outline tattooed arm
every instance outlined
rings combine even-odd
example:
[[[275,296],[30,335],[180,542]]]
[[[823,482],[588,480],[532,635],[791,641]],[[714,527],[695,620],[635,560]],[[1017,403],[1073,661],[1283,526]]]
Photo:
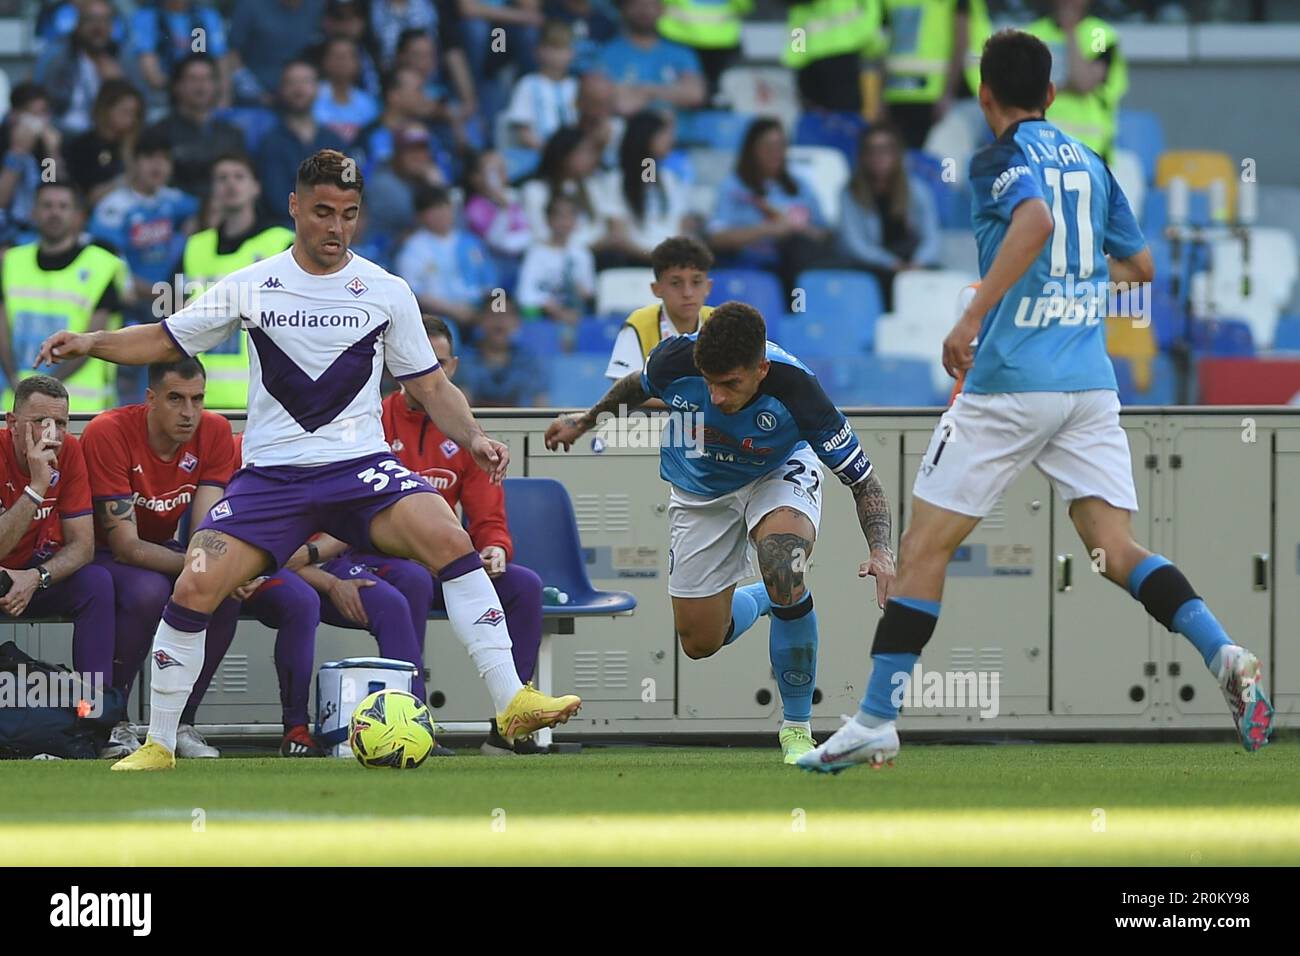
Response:
[[[876,581],[878,604],[882,609],[892,587],[895,571],[894,554],[890,544],[892,539],[891,512],[887,496],[874,470],[868,477],[851,486],[859,522],[870,549],[870,558],[860,566],[859,577],[874,576]]]
[[[124,564],[161,572],[173,576],[179,575],[184,568],[185,554],[139,538],[135,515],[135,506],[132,499],[124,497],[95,501],[95,520],[104,531],[110,548],[116,560]]]
[[[562,415],[548,427],[545,437],[546,448],[554,451],[561,443],[567,452],[576,440],[596,425],[603,414],[619,414],[623,408],[630,410],[642,404],[651,397],[642,383],[642,372],[631,373],[616,381],[603,398],[584,415]]]

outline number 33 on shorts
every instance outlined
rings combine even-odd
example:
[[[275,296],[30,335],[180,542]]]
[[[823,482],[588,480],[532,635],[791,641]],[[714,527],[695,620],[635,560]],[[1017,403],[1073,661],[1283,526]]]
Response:
[[[403,491],[417,483],[410,479],[412,473],[395,460],[388,459],[379,463],[379,467],[369,467],[356,475],[359,479],[372,485],[375,491],[383,491],[393,478],[408,479],[403,485]]]

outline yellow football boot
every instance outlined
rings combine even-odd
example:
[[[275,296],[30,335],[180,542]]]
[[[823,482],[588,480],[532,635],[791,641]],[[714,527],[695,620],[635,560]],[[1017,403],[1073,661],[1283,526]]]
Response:
[[[164,746],[152,740],[148,741],[132,754],[117,761],[111,767],[111,771],[146,771],[171,770],[175,768],[176,762],[175,755]]]
[[[565,723],[581,709],[581,699],[573,694],[556,697],[545,696],[529,683],[517,693],[505,710],[495,715],[499,734],[511,745],[517,740],[529,738],[536,730]]]

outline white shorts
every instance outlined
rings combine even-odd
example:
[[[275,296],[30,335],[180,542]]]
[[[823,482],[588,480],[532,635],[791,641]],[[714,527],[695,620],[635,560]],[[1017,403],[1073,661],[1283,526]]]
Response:
[[[805,446],[772,472],[732,492],[711,499],[672,488],[670,498],[669,594],[674,597],[701,598],[718,594],[739,581],[754,574],[750,553],[749,533],[769,513],[784,506],[805,514],[817,530],[820,518],[823,480],[820,462],[810,448]]]
[[[1118,509],[1138,511],[1128,439],[1119,422],[1119,400],[1112,389],[1075,392],[1028,392],[985,394],[961,393],[935,429],[912,488],[914,496],[938,507],[971,516],[985,518],[999,498],[1031,462],[1050,480],[1065,501],[1097,496]]]

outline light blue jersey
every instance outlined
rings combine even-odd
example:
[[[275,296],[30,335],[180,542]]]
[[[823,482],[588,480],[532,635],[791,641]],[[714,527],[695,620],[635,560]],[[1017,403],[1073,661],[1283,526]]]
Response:
[[[651,352],[642,376],[642,386],[648,395],[662,400],[697,427],[688,440],[666,441],[661,448],[661,477],[684,492],[714,498],[742,487],[787,464],[791,454],[807,445],[846,486],[867,479],[873,467],[846,419],[825,394],[815,375],[793,356],[768,341],[766,355],[771,365],[754,398],[740,411],[727,415],[710,402],[707,385],[694,363],[693,352],[698,332],[666,339]],[[702,413],[702,423],[693,414]]]
[[[973,155],[970,167],[973,225],[978,246],[981,276],[987,274],[998,253],[1016,207],[1025,200],[1042,199],[1051,211],[1056,228],[1036,261],[987,314],[981,326],[976,353],[964,390],[973,393],[1117,389],[1114,371],[1106,351],[1104,319],[1109,298],[1107,253],[1125,259],[1141,251],[1147,245],[1125,196],[1101,157],[1045,120],[1030,119],[1013,124],[996,141]]]

